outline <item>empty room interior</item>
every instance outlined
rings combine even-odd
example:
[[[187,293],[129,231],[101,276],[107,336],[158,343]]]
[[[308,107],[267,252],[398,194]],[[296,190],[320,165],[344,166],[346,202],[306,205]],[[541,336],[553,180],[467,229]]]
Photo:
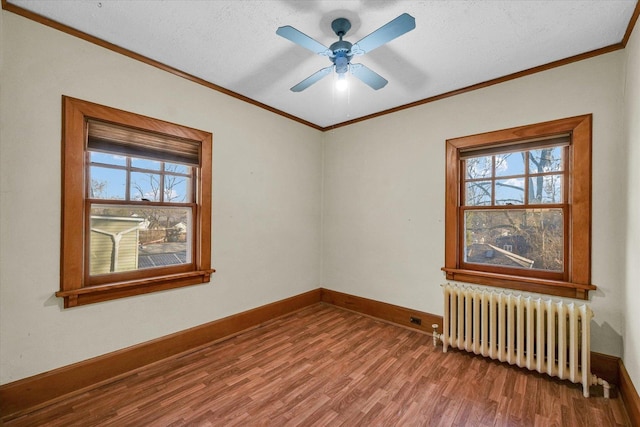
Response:
[[[636,0],[558,1],[224,1],[2,0],[0,29],[0,425],[640,425],[640,167],[640,4]]]

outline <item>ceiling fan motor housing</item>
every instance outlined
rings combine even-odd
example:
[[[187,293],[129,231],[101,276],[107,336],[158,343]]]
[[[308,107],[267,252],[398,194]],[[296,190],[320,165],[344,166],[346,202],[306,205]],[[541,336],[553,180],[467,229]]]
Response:
[[[351,52],[352,43],[346,41],[341,40],[334,43],[329,47],[332,52],[331,60],[335,65],[337,74],[341,74],[345,73],[348,69],[348,65],[353,55]]]

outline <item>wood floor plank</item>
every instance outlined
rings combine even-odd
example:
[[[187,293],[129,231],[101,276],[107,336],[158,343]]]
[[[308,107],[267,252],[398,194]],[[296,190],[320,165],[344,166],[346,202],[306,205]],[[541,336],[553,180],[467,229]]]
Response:
[[[301,426],[536,426],[626,426],[629,422],[620,398],[584,397],[580,386],[456,350],[443,353],[441,347],[434,348],[430,337],[421,332],[383,322],[326,304],[316,304],[238,335],[165,360],[84,392],[6,421],[7,426]]]

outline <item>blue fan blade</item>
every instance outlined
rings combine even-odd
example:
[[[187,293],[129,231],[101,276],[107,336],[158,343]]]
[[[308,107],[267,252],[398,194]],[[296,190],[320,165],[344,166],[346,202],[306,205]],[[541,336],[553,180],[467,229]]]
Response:
[[[386,43],[414,29],[415,27],[415,18],[408,14],[404,13],[354,44],[351,51],[355,54],[363,54],[369,52]]]
[[[275,33],[315,53],[322,55],[328,55],[329,49],[320,43],[305,34],[294,28],[290,26],[284,26],[278,28]]]
[[[296,85],[289,89],[294,92],[299,92],[307,88],[321,79],[332,72],[333,69],[333,65],[322,69],[313,74]]]
[[[388,82],[388,81],[367,67],[362,64],[351,64],[350,69],[352,74],[366,84],[375,90],[383,88]]]

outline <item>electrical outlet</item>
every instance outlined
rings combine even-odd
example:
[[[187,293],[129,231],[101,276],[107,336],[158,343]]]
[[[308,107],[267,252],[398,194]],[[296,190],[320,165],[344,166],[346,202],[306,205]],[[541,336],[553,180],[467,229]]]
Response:
[[[417,325],[421,325],[421,319],[417,317],[411,316],[410,319],[410,323],[416,324]]]

